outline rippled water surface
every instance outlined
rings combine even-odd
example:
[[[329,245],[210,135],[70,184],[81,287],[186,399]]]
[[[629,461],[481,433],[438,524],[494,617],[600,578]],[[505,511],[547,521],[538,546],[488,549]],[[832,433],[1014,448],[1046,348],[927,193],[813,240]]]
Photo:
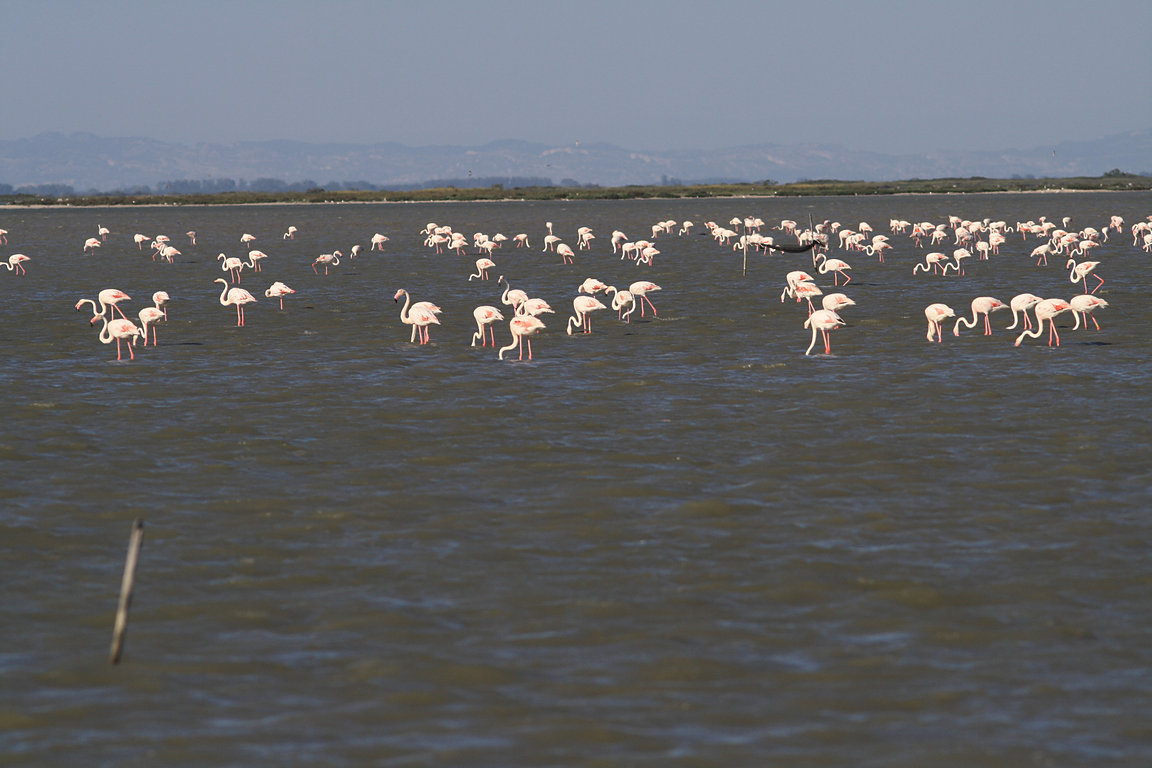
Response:
[[[844,327],[806,357],[805,306],[779,300],[787,270],[812,267],[806,253],[742,256],[702,235],[704,221],[747,217],[868,223],[886,233],[889,219],[1049,219],[1102,229],[1114,213],[1130,224],[1152,213],[1152,195],[1137,193],[608,202],[0,210],[9,241],[0,254],[27,253],[27,276],[0,271],[0,473],[0,759],[10,765],[113,766],[136,765],[721,765],[894,766],[1147,765],[1152,758],[1152,570],[1148,259],[1125,229],[1098,249],[1102,330],[1077,331],[1061,316],[1059,348],[1028,338],[1017,349],[1007,312],[994,313],[992,337],[975,329],[928,344],[923,307],[940,300],[964,315],[975,296],[1077,295],[1060,257],[1039,268],[1028,255],[1038,243],[1014,233],[991,261],[969,260],[964,277],[911,275],[924,253],[899,234],[886,261],[833,249],[853,267]],[[501,305],[497,274],[555,308],[524,362],[469,345],[475,305]],[[73,304],[110,286],[128,292],[131,317],[160,289],[173,296],[158,343],[121,362]],[[564,334],[577,286],[588,276],[619,286],[652,279],[658,313],[621,324],[610,310],[595,314],[592,334]],[[528,232],[532,249],[497,249],[492,280],[467,280],[478,255],[434,254],[418,232],[431,221],[471,235]],[[143,518],[145,537],[124,662],[112,668],[106,659],[130,524]],[[242,285],[258,296],[242,329],[220,299],[218,252],[242,256],[241,233],[267,254],[262,273],[243,272]],[[638,240],[662,219],[696,221],[693,235],[660,237],[654,266],[637,266],[610,253],[614,228]],[[393,297],[399,287],[444,309],[427,345],[412,344]],[[546,220],[575,249],[577,226],[591,226],[598,239],[570,265],[541,250]],[[131,237],[167,233],[182,253],[173,264],[153,262]],[[346,255],[328,276],[313,274],[312,259],[338,248]],[[282,310],[262,292],[275,279],[296,288]],[[95,256],[81,250],[101,224],[112,232]],[[383,253],[366,250],[374,232],[390,236]]]

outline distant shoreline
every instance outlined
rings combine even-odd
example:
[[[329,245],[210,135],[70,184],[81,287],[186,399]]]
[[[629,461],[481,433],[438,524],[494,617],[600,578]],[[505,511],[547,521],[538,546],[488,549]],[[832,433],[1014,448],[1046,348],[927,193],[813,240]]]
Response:
[[[228,205],[290,205],[485,202],[568,202],[586,200],[608,201],[612,200],[731,199],[867,196],[1000,194],[1099,192],[1144,192],[1152,190],[1152,177],[1110,172],[1100,177],[1033,179],[994,179],[981,177],[873,182],[822,180],[777,184],[661,185],[613,187],[517,187],[506,189],[500,185],[468,188],[452,187],[400,191],[316,190],[298,193],[245,191],[184,195],[135,195],[118,193],[54,198],[30,195],[7,195],[0,198],[0,209],[163,207]]]

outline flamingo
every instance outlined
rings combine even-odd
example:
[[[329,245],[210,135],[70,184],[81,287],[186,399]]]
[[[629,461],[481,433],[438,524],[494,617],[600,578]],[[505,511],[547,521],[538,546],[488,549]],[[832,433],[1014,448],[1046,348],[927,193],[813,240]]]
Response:
[[[528,241],[528,235],[525,233],[518,233],[513,238],[516,244],[515,248],[526,247],[531,247]]]
[[[850,275],[846,274],[845,270],[851,270],[851,266],[846,262],[837,258],[828,259],[823,253],[815,255],[814,260],[819,261],[817,268],[818,273],[823,275],[830,271],[834,271],[834,285],[838,286],[838,276],[843,275],[846,279],[845,286],[852,280]]]
[[[240,283],[240,274],[244,265],[242,261],[236,257],[229,257],[223,253],[219,253],[217,257],[217,261],[222,261],[221,267],[222,271],[229,271],[234,282]]]
[[[224,284],[219,301],[222,306],[235,305],[237,310],[237,327],[245,326],[245,313],[244,306],[249,303],[253,303],[257,301],[247,290],[237,287],[230,287],[227,280],[223,278],[217,278],[212,282]]]
[[[954,336],[959,336],[959,326],[963,324],[970,329],[975,327],[978,321],[976,316],[984,315],[985,336],[991,335],[990,313],[997,310],[1008,308],[1005,304],[996,298],[984,296],[973,299],[971,303],[972,315],[971,321],[963,317],[957,319],[953,330]]]
[[[512,343],[499,349],[498,359],[502,360],[505,352],[519,347],[519,360],[523,360],[523,349],[526,340],[528,349],[528,359],[532,360],[531,336],[546,328],[544,324],[538,317],[531,315],[517,315],[510,321],[509,325],[512,336]]]
[[[529,298],[520,305],[517,310],[517,314],[522,315],[527,315],[535,317],[545,313],[554,313],[554,311],[545,300],[538,298]]]
[[[189,246],[196,246],[196,232],[191,230],[185,233],[189,240]]]
[[[1075,316],[1076,320],[1073,331],[1081,326],[1081,317],[1083,317],[1083,325],[1086,330],[1088,318],[1092,320],[1098,331],[1100,327],[1093,314],[1096,309],[1108,307],[1108,302],[1101,298],[1090,294],[1083,294],[1071,298],[1068,303]]]
[[[312,264],[314,273],[319,274],[316,267],[319,263],[325,265],[325,275],[329,275],[329,266],[337,266],[340,262],[339,257],[343,255],[339,250],[328,254],[322,254],[315,259]]]
[[[389,241],[388,237],[380,233],[375,233],[372,237],[370,243],[370,250],[376,250],[383,251],[383,244]]]
[[[130,354],[130,360],[134,360],[133,343],[135,338],[143,334],[140,328],[127,319],[115,319],[111,321],[105,315],[96,315],[90,320],[90,325],[99,320],[103,320],[103,326],[98,339],[105,344],[110,344],[114,338],[117,344],[117,361],[122,360],[121,341],[126,339]]]
[[[814,310],[812,299],[823,295],[823,291],[813,283],[802,281],[795,286],[794,293],[797,302],[803,299],[807,301],[809,316]]]
[[[170,297],[168,293],[164,291],[157,291],[152,295],[152,299],[156,308],[162,311],[164,316],[164,320],[167,321],[167,315],[166,304],[170,301]]]
[[[931,342],[935,339],[938,343],[942,342],[943,335],[941,325],[944,320],[955,317],[954,311],[946,305],[941,303],[934,303],[925,308],[924,313],[928,321],[927,340]]]
[[[294,225],[290,225],[285,232],[282,237],[282,239],[295,239],[295,235],[298,230]]]
[[[7,262],[0,262],[0,265],[4,266],[11,272],[16,271],[17,275],[25,275],[26,271],[23,265],[24,262],[30,261],[30,257],[20,253],[11,255]]]
[[[257,239],[254,235],[246,233],[241,235],[240,241],[246,248],[249,244]]]
[[[99,292],[96,302],[90,299],[82,299],[75,304],[75,308],[78,312],[82,304],[89,303],[93,305],[93,314],[97,316],[103,316],[107,313],[112,316],[118,312],[122,319],[127,319],[123,312],[116,306],[119,302],[132,299],[125,293],[117,289],[105,289]],[[95,312],[97,303],[99,303],[100,309],[99,313]],[[112,312],[107,312],[110,307]]]
[[[476,260],[475,264],[478,271],[476,274],[469,276],[468,280],[470,281],[474,278],[478,278],[484,280],[488,280],[488,274],[487,270],[496,267],[495,263],[490,259],[485,257]]]
[[[555,251],[556,244],[560,242],[561,238],[550,233],[550,234],[544,237],[544,247],[541,251],[546,251],[550,250]]]
[[[647,296],[648,293],[662,290],[661,286],[649,281],[639,281],[632,283],[629,287],[629,291],[640,305],[642,317],[645,317],[644,308],[645,302],[652,309],[654,318],[657,314],[657,310]]]
[[[141,332],[145,347],[148,346],[148,332],[150,327],[152,331],[153,346],[159,346],[156,337],[156,333],[155,324],[161,320],[166,319],[165,313],[160,309],[156,307],[146,307],[139,311],[139,316]]]
[[[780,301],[783,303],[785,296],[792,297],[796,297],[796,286],[803,282],[814,282],[814,280],[807,272],[800,270],[788,272],[786,278],[786,285],[784,290],[781,295]]]
[[[812,329],[812,337],[811,342],[804,355],[809,355],[815,345],[818,331],[823,335],[825,354],[831,354],[829,332],[840,326],[846,325],[836,312],[826,309],[821,309],[813,312],[805,321],[803,327]]]
[[[655,255],[659,255],[661,252],[653,246],[649,245],[642,249],[636,261],[636,265],[638,266],[643,263],[651,267]]]
[[[963,260],[971,257],[971,252],[964,248],[953,250],[954,263],[950,264],[943,264],[942,273],[946,275],[948,268],[952,268],[961,275],[965,274],[963,266]]]
[[[1060,299],[1046,299],[1037,303],[1034,308],[1037,318],[1037,326],[1035,330],[1025,330],[1016,338],[1014,346],[1019,346],[1025,337],[1037,338],[1042,334],[1044,321],[1049,320],[1049,337],[1048,346],[1053,346],[1053,339],[1056,347],[1060,345],[1059,337],[1054,324],[1055,317],[1071,308],[1070,304]]]
[[[625,322],[630,323],[630,316],[635,308],[635,300],[633,295],[629,290],[618,291],[615,286],[609,286],[604,290],[613,294],[611,305],[611,309],[618,311],[618,319],[623,319]]]
[[[84,251],[86,252],[91,251],[94,256],[95,249],[101,247],[101,242],[97,237],[87,238],[84,244]]]
[[[1050,243],[1046,243],[1037,247],[1031,252],[1030,256],[1038,258],[1037,267],[1042,265],[1047,266],[1047,256],[1051,253],[1052,247]]]
[[[941,268],[940,264],[947,259],[947,255],[939,251],[926,254],[924,264],[918,264],[914,265],[913,274],[917,274],[918,271],[922,270],[927,273],[929,271],[938,272]]]
[[[505,284],[505,289],[502,295],[501,300],[504,305],[512,306],[514,312],[516,312],[521,304],[528,299],[527,293],[519,289],[511,289],[510,285],[502,274],[498,279],[498,284]]]
[[[433,306],[428,302],[419,302],[410,306],[410,296],[406,289],[401,288],[394,294],[394,301],[398,302],[401,295],[405,296],[405,302],[400,313],[400,319],[402,323],[413,326],[413,331],[411,341],[415,341],[416,336],[419,332],[421,346],[430,342],[430,335],[427,327],[432,324],[440,324]]]
[[[111,231],[108,228],[98,224],[98,235],[102,242],[106,242]]]
[[[822,308],[839,313],[839,311],[846,308],[857,304],[843,293],[833,293],[822,296]]]
[[[574,263],[574,253],[568,244],[560,243],[556,247],[555,252],[562,256],[562,263]]]
[[[7,237],[8,231],[0,228],[0,244],[8,244]]]
[[[578,293],[588,294],[593,296],[602,291],[607,290],[608,286],[602,282],[595,278],[590,277],[585,280],[578,289]]]
[[[1024,324],[1024,329],[1030,329],[1032,326],[1031,320],[1026,311],[1031,308],[1043,298],[1027,292],[1015,296],[1009,301],[1009,306],[1013,314],[1013,323],[1006,328],[1010,330],[1015,329],[1022,315]]]
[[[153,239],[148,236],[143,234],[136,233],[133,238],[135,242],[138,246],[138,250],[142,251],[144,243]]]
[[[608,309],[604,304],[593,296],[578,296],[573,301],[574,316],[569,319],[567,326],[567,335],[573,335],[573,326],[583,329],[584,334],[591,333],[591,313],[603,309]]]
[[[502,321],[504,317],[500,311],[494,307],[487,305],[482,305],[477,307],[472,311],[477,324],[477,333],[473,334],[471,346],[475,346],[476,341],[480,339],[482,347],[487,345],[487,339],[485,331],[486,326],[491,334],[492,341],[492,345],[495,349],[494,329],[490,326],[498,321]]]
[[[248,254],[249,261],[243,265],[257,272],[262,271],[261,261],[268,256],[260,250],[250,250]]]
[[[1078,263],[1073,259],[1069,259],[1066,264],[1066,269],[1071,269],[1070,278],[1071,283],[1083,281],[1085,293],[1089,293],[1094,294],[1104,282],[1104,279],[1095,274],[1094,271],[1100,262],[1096,261],[1083,261]],[[1096,287],[1090,293],[1087,289],[1086,279],[1089,274],[1093,274],[1093,277],[1099,281]]]
[[[159,250],[158,255],[165,259],[170,263],[174,263],[174,256],[183,254],[179,250],[172,246],[168,245],[163,245]]]
[[[282,282],[276,280],[265,292],[266,298],[278,298],[280,303],[280,309],[283,310],[283,300],[284,296],[295,293],[295,290],[291,288]]]

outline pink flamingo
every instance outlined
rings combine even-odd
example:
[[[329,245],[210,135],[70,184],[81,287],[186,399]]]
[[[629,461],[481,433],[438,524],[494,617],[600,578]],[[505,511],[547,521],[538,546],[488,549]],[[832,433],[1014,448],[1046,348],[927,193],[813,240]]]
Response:
[[[544,324],[537,316],[521,314],[512,318],[509,325],[512,336],[512,343],[499,349],[498,359],[502,360],[505,352],[519,347],[519,360],[523,360],[523,350],[526,340],[528,349],[528,359],[532,360],[531,336],[546,328]]]
[[[959,336],[959,326],[963,324],[970,329],[975,327],[978,321],[977,316],[984,315],[984,321],[985,335],[991,335],[992,331],[990,323],[990,313],[994,311],[1007,308],[1005,304],[996,298],[984,296],[973,299],[971,303],[972,315],[971,321],[963,317],[958,318],[954,325],[953,332],[955,336]]]
[[[119,313],[122,319],[127,319],[122,310],[117,307],[117,304],[122,301],[131,300],[131,297],[122,291],[115,289],[105,289],[99,292],[97,300],[83,299],[77,302],[75,308],[78,312],[84,303],[92,303],[93,310],[93,314],[97,316],[103,316],[107,313],[113,317],[115,313]],[[97,302],[101,311],[96,312]]]
[[[248,290],[237,287],[230,287],[227,280],[223,278],[217,278],[213,282],[224,284],[219,300],[222,306],[235,305],[237,310],[237,327],[246,325],[245,316],[245,305],[249,303],[253,303],[257,301]]]
[[[943,252],[933,252],[925,255],[925,264],[918,264],[914,265],[913,274],[917,274],[917,272],[922,270],[925,272],[931,271],[935,273],[940,271],[941,267],[941,263],[945,261],[947,257]]]
[[[249,244],[257,239],[256,236],[246,233],[241,236],[240,241],[246,248]]]
[[[607,285],[595,278],[590,277],[585,280],[578,289],[578,293],[593,295],[593,296],[602,291],[606,291],[608,287]]]
[[[0,265],[4,266],[11,272],[16,270],[17,276],[25,275],[26,271],[23,265],[24,262],[30,261],[30,257],[20,253],[11,255],[7,262],[0,262]]]
[[[110,344],[115,338],[117,346],[117,361],[122,359],[121,341],[126,339],[130,354],[130,359],[134,361],[133,345],[135,338],[143,334],[140,328],[126,319],[115,319],[110,322],[106,316],[96,315],[90,320],[90,325],[99,320],[103,320],[103,326],[98,339],[105,344]]]
[[[591,333],[591,313],[608,307],[593,296],[578,296],[573,301],[574,316],[569,319],[567,327],[567,335],[573,335],[573,326],[583,329],[584,334]]]
[[[608,286],[605,291],[613,294],[611,305],[611,309],[618,311],[618,318],[630,324],[630,316],[635,308],[635,299],[632,293],[628,290],[618,291],[615,286]]]
[[[167,314],[166,305],[170,300],[169,294],[164,291],[157,291],[152,295],[152,299],[156,308],[161,310],[163,313],[165,322],[167,319]]]
[[[1031,320],[1026,311],[1031,308],[1043,298],[1030,293],[1023,293],[1015,296],[1010,300],[1009,304],[1014,319],[1012,324],[1006,328],[1009,330],[1015,329],[1022,315],[1024,322],[1024,329],[1030,329],[1032,326]]]
[[[166,319],[165,313],[160,309],[156,307],[144,307],[139,313],[140,325],[145,348],[147,346],[150,327],[152,332],[153,346],[157,346],[155,324],[161,320]]]
[[[377,233],[372,236],[371,241],[370,250],[379,251],[384,251],[383,244],[389,241],[388,237],[379,233]]]
[[[291,288],[282,282],[276,280],[265,292],[266,298],[278,298],[280,303],[280,309],[283,310],[283,298],[287,295],[294,294],[295,290]]]
[[[282,236],[282,239],[288,240],[289,239],[294,240],[298,228],[293,225],[290,225]]]
[[[482,347],[487,346],[487,338],[485,330],[487,328],[492,340],[492,347],[495,348],[496,344],[494,337],[494,330],[492,326],[495,322],[504,320],[504,318],[501,312],[494,307],[487,305],[482,305],[477,307],[472,311],[477,324],[477,333],[473,334],[471,346],[475,346],[476,341],[480,339]]]
[[[545,313],[554,313],[554,311],[544,299],[536,298],[529,298],[519,305],[517,312],[518,315],[526,315],[535,317]]]
[[[570,263],[574,264],[574,253],[568,244],[561,243],[556,246],[555,252],[562,256],[562,263]]]
[[[340,262],[339,257],[343,255],[340,251],[335,251],[329,254],[323,254],[317,257],[312,264],[314,273],[319,274],[316,267],[319,263],[325,265],[325,275],[329,275],[329,266],[337,266]]]
[[[823,296],[821,301],[823,309],[831,310],[838,313],[843,309],[856,305],[857,304],[843,293],[832,293]]]
[[[191,230],[185,233],[189,240],[189,246],[196,246],[196,232]]]
[[[652,302],[648,299],[647,294],[662,290],[661,286],[649,281],[639,281],[632,283],[629,287],[629,291],[640,305],[642,317],[645,316],[644,308],[645,302],[652,309],[653,317],[657,316],[657,311]]]
[[[228,271],[234,282],[240,283],[240,274],[244,265],[242,261],[236,257],[228,257],[223,253],[219,253],[217,259],[218,261],[222,261],[221,267],[222,271]]]
[[[249,261],[243,265],[257,272],[261,272],[262,268],[261,261],[268,256],[260,250],[250,250],[248,254]]]
[[[788,272],[786,278],[786,285],[784,290],[781,295],[780,300],[783,304],[786,295],[790,298],[796,297],[798,303],[799,299],[796,295],[795,289],[800,283],[805,282],[811,283],[815,281],[807,272],[800,270]]]
[[[1083,317],[1083,325],[1086,330],[1088,318],[1092,320],[1098,331],[1100,327],[1093,314],[1096,309],[1108,307],[1108,302],[1101,298],[1090,294],[1082,294],[1069,299],[1069,305],[1075,316],[1076,320],[1073,331],[1081,326],[1081,317]]]
[[[941,325],[944,320],[955,317],[954,311],[949,307],[942,303],[934,303],[925,308],[924,313],[928,321],[927,340],[932,341],[942,342],[943,335]]]
[[[490,259],[485,257],[476,260],[475,264],[478,271],[476,274],[469,276],[468,280],[470,281],[474,278],[478,278],[482,280],[488,280],[488,270],[496,266],[494,262]]]
[[[97,237],[87,238],[84,244],[84,252],[91,251],[93,255],[96,249],[101,246],[101,242]]]
[[[1095,274],[1094,271],[1101,262],[1095,261],[1083,261],[1078,263],[1073,259],[1069,259],[1066,264],[1066,269],[1071,269],[1070,278],[1071,283],[1083,281],[1085,293],[1089,293],[1094,294],[1104,282],[1104,279]],[[1096,287],[1090,293],[1087,289],[1086,278],[1090,274],[1099,281]]]
[[[1054,324],[1055,317],[1071,308],[1070,304],[1060,299],[1046,299],[1037,303],[1034,308],[1037,318],[1037,326],[1035,330],[1024,330],[1015,341],[1014,346],[1019,346],[1025,337],[1037,338],[1042,334],[1044,321],[1049,320],[1049,335],[1048,346],[1052,346],[1055,339],[1055,346],[1060,346],[1060,340]]]
[[[421,346],[430,342],[430,337],[428,326],[432,324],[440,324],[432,305],[428,302],[419,302],[410,306],[410,296],[406,290],[402,288],[397,291],[394,296],[394,301],[398,302],[401,295],[405,296],[405,302],[400,313],[400,319],[402,323],[413,326],[413,332],[411,341],[415,341],[416,335],[419,334]]]
[[[803,328],[812,328],[812,337],[811,342],[804,355],[809,355],[815,345],[818,331],[823,335],[825,354],[831,354],[829,332],[846,324],[835,311],[822,309],[813,312],[805,321]]]
[[[514,312],[518,311],[519,306],[528,299],[527,293],[519,289],[511,289],[510,285],[502,274],[498,279],[498,284],[505,284],[505,289],[501,298],[502,303],[512,307]]]
[[[847,286],[852,277],[846,273],[845,270],[851,270],[851,266],[846,262],[837,258],[828,259],[822,252],[814,257],[818,262],[817,268],[818,274],[825,274],[829,271],[834,271],[834,285],[838,287],[838,276],[842,275],[846,277],[845,285]]]

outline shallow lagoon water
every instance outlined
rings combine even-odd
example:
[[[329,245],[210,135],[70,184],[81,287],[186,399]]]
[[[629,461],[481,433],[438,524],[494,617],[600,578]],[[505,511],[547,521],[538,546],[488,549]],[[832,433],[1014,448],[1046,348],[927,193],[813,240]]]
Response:
[[[973,329],[929,345],[922,308],[940,300],[964,314],[975,296],[1074,296],[1062,258],[1038,269],[1018,234],[988,262],[969,261],[965,277],[911,276],[924,252],[898,234],[887,260],[835,251],[853,265],[845,327],[832,333],[832,355],[806,355],[805,308],[779,299],[786,271],[811,266],[808,255],[750,255],[744,277],[740,255],[701,234],[703,221],[752,216],[887,226],[888,219],[1049,219],[1102,228],[1114,213],[1131,223],[1152,213],[1148,193],[535,203],[341,205],[0,211],[11,252],[31,255],[26,278],[0,272],[0,380],[6,394],[0,438],[0,571],[8,598],[0,611],[0,753],[13,764],[94,765],[956,765],[1146,765],[1150,756],[1150,485],[1148,259],[1124,232],[1099,249],[1103,330],[1074,331],[1063,317],[1059,349],[1031,339],[1014,348],[1006,311],[995,314],[992,337]],[[528,363],[469,346],[474,305],[499,303],[496,273],[554,306]],[[132,315],[159,289],[173,296],[157,346],[119,363],[72,305],[108,286],[127,291]],[[658,315],[623,324],[601,311],[590,335],[563,333],[577,286],[590,275],[616,285],[655,280]],[[431,220],[466,233],[529,233],[532,249],[498,249],[493,281],[467,281],[478,255],[432,254],[418,233]],[[106,657],[129,526],[143,517],[146,535],[123,665],[110,668]],[[242,285],[259,296],[242,329],[219,298],[217,254],[240,255],[245,231],[268,256],[262,273],[243,272]],[[640,268],[611,254],[612,229],[643,238],[660,219],[695,220],[692,236],[658,238],[655,265]],[[444,308],[428,346],[412,345],[392,295],[401,287]],[[599,238],[568,267],[541,249],[545,220],[575,249],[576,227],[591,226]],[[154,263],[131,242],[134,232],[169,234],[182,253],[174,264]],[[359,243],[366,251],[319,276],[309,266],[316,255]],[[275,279],[296,288],[282,312],[262,291]],[[95,256],[80,251],[101,223],[113,233]],[[366,252],[373,232],[390,236],[384,252]]]

